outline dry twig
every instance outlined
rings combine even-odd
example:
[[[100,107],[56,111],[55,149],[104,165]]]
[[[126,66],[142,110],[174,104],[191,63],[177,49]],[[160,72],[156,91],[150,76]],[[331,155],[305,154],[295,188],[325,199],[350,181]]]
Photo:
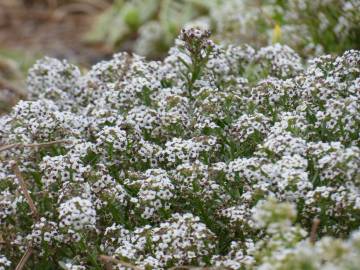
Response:
[[[11,167],[19,182],[21,190],[31,210],[31,213],[33,217],[34,221],[38,220],[39,214],[35,205],[29,193],[24,179],[22,174],[16,161],[11,161]],[[61,143],[71,143],[70,141],[64,140],[55,141],[42,143],[26,144],[22,144],[20,143],[7,145],[0,147],[0,152],[8,150],[14,148],[26,148],[45,147]],[[14,270],[22,270],[33,251],[32,247],[29,246],[18,264]]]
[[[25,265],[27,261],[31,255],[33,251],[32,247],[30,246],[29,246],[26,251],[22,257],[20,261],[16,267],[15,270],[22,270]]]
[[[99,260],[104,262],[106,267],[107,267],[107,270],[110,269],[108,270],[112,269],[112,268],[111,264],[117,264],[136,270],[141,270],[140,268],[134,265],[127,262],[122,261],[117,259],[110,256],[104,255],[100,255],[99,258]],[[110,266],[111,268],[109,268]]]
[[[20,143],[10,144],[8,145],[0,146],[0,152],[8,150],[14,148],[31,148],[42,147],[46,147],[57,144],[69,144],[72,142],[68,140],[58,140],[56,141],[46,142],[42,143],[24,144]]]
[[[16,161],[12,161],[11,164],[12,169],[16,176],[19,182],[21,190],[24,195],[31,210],[34,220],[37,220],[39,216],[38,212],[34,203],[28,191],[26,184],[18,166]]]
[[[320,223],[320,219],[316,218],[315,218],[312,225],[310,236],[310,241],[313,245],[316,241],[318,228]]]
[[[193,266],[189,266],[183,265],[185,266],[175,266],[170,268],[170,270],[220,270],[224,268],[216,267],[201,267]]]

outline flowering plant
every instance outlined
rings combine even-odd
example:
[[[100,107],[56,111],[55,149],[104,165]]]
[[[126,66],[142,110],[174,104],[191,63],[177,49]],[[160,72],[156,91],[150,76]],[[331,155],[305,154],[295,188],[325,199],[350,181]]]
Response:
[[[360,244],[360,51],[351,50],[338,57],[322,56],[305,63],[291,48],[279,44],[256,50],[248,46],[218,46],[209,39],[209,33],[196,29],[186,29],[163,61],[146,61],[142,57],[125,53],[116,54],[111,60],[98,63],[86,75],[69,62],[46,58],[38,61],[29,72],[28,82],[29,100],[19,102],[9,114],[0,118],[0,269],[17,268],[44,269],[159,269],[201,267],[220,269],[354,269],[359,266]]]

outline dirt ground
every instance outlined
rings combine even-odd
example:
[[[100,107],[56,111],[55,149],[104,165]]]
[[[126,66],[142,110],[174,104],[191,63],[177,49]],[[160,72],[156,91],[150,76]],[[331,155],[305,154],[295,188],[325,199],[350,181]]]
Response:
[[[0,113],[8,110],[18,99],[26,96],[24,81],[26,74],[27,65],[30,65],[35,59],[45,55],[62,59],[67,59],[86,68],[102,59],[106,58],[113,53],[110,49],[101,44],[87,44],[84,40],[84,36],[90,29],[95,17],[110,5],[112,1],[102,0],[0,0]]]
[[[0,0],[0,46],[4,48],[9,48],[27,53],[37,54],[45,54],[54,57],[72,59],[76,62],[82,64],[91,64],[111,52],[102,45],[86,44],[83,40],[84,35],[90,28],[95,16],[109,5],[107,1],[59,1],[63,3],[61,4],[57,1],[34,1],[29,0],[15,1]],[[52,6],[41,2],[53,2]],[[13,3],[11,4],[1,4],[2,1]],[[34,4],[29,3],[34,2]]]

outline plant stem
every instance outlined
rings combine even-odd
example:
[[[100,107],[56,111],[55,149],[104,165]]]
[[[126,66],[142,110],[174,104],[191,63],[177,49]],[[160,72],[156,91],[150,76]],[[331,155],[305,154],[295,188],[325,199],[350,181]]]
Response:
[[[0,147],[0,152],[8,150],[14,148],[31,148],[42,147],[46,147],[57,144],[68,144],[72,143],[71,141],[67,140],[58,140],[56,141],[55,141],[40,143],[26,144],[18,143],[6,145]]]
[[[22,270],[25,265],[27,261],[31,255],[33,251],[32,247],[29,246],[26,251],[22,257],[20,261],[16,267],[15,270]]]
[[[111,263],[116,264],[122,265],[122,266],[136,270],[141,270],[140,268],[134,265],[127,262],[122,261],[117,259],[110,256],[104,255],[100,255],[99,257],[99,261],[100,260],[107,264]],[[111,269],[110,267],[109,269]]]
[[[21,190],[24,195],[31,210],[34,221],[36,221],[39,217],[39,215],[36,207],[29,193],[24,179],[21,173],[16,161],[12,161],[11,164],[12,169],[16,176],[19,182]]]
[[[317,235],[318,228],[320,223],[320,219],[316,218],[315,218],[312,225],[310,236],[310,242],[313,244],[315,244]]]

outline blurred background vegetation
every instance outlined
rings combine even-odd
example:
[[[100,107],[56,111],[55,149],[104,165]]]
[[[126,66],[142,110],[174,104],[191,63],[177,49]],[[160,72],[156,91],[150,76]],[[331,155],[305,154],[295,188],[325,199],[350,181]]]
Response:
[[[287,44],[305,58],[325,53],[339,54],[346,49],[360,49],[360,0],[355,0],[0,0],[0,113],[6,111],[20,98],[26,98],[25,81],[27,70],[35,60],[45,55],[68,59],[86,69],[99,60],[108,58],[115,52],[122,50],[134,52],[152,59],[159,59],[164,56],[182,27],[197,27],[209,29],[213,32],[213,38],[216,42],[224,44],[242,44],[247,43],[254,47],[260,47],[275,43]]]
[[[114,1],[100,0],[0,0],[0,114],[7,111],[16,103],[18,99],[26,97],[25,84],[26,76],[28,68],[33,64],[35,60],[46,55],[59,58],[66,58],[75,63],[79,64],[85,68],[97,61],[111,55],[112,51],[101,44],[87,44],[83,41],[83,37],[91,27],[95,17],[111,6]]]

